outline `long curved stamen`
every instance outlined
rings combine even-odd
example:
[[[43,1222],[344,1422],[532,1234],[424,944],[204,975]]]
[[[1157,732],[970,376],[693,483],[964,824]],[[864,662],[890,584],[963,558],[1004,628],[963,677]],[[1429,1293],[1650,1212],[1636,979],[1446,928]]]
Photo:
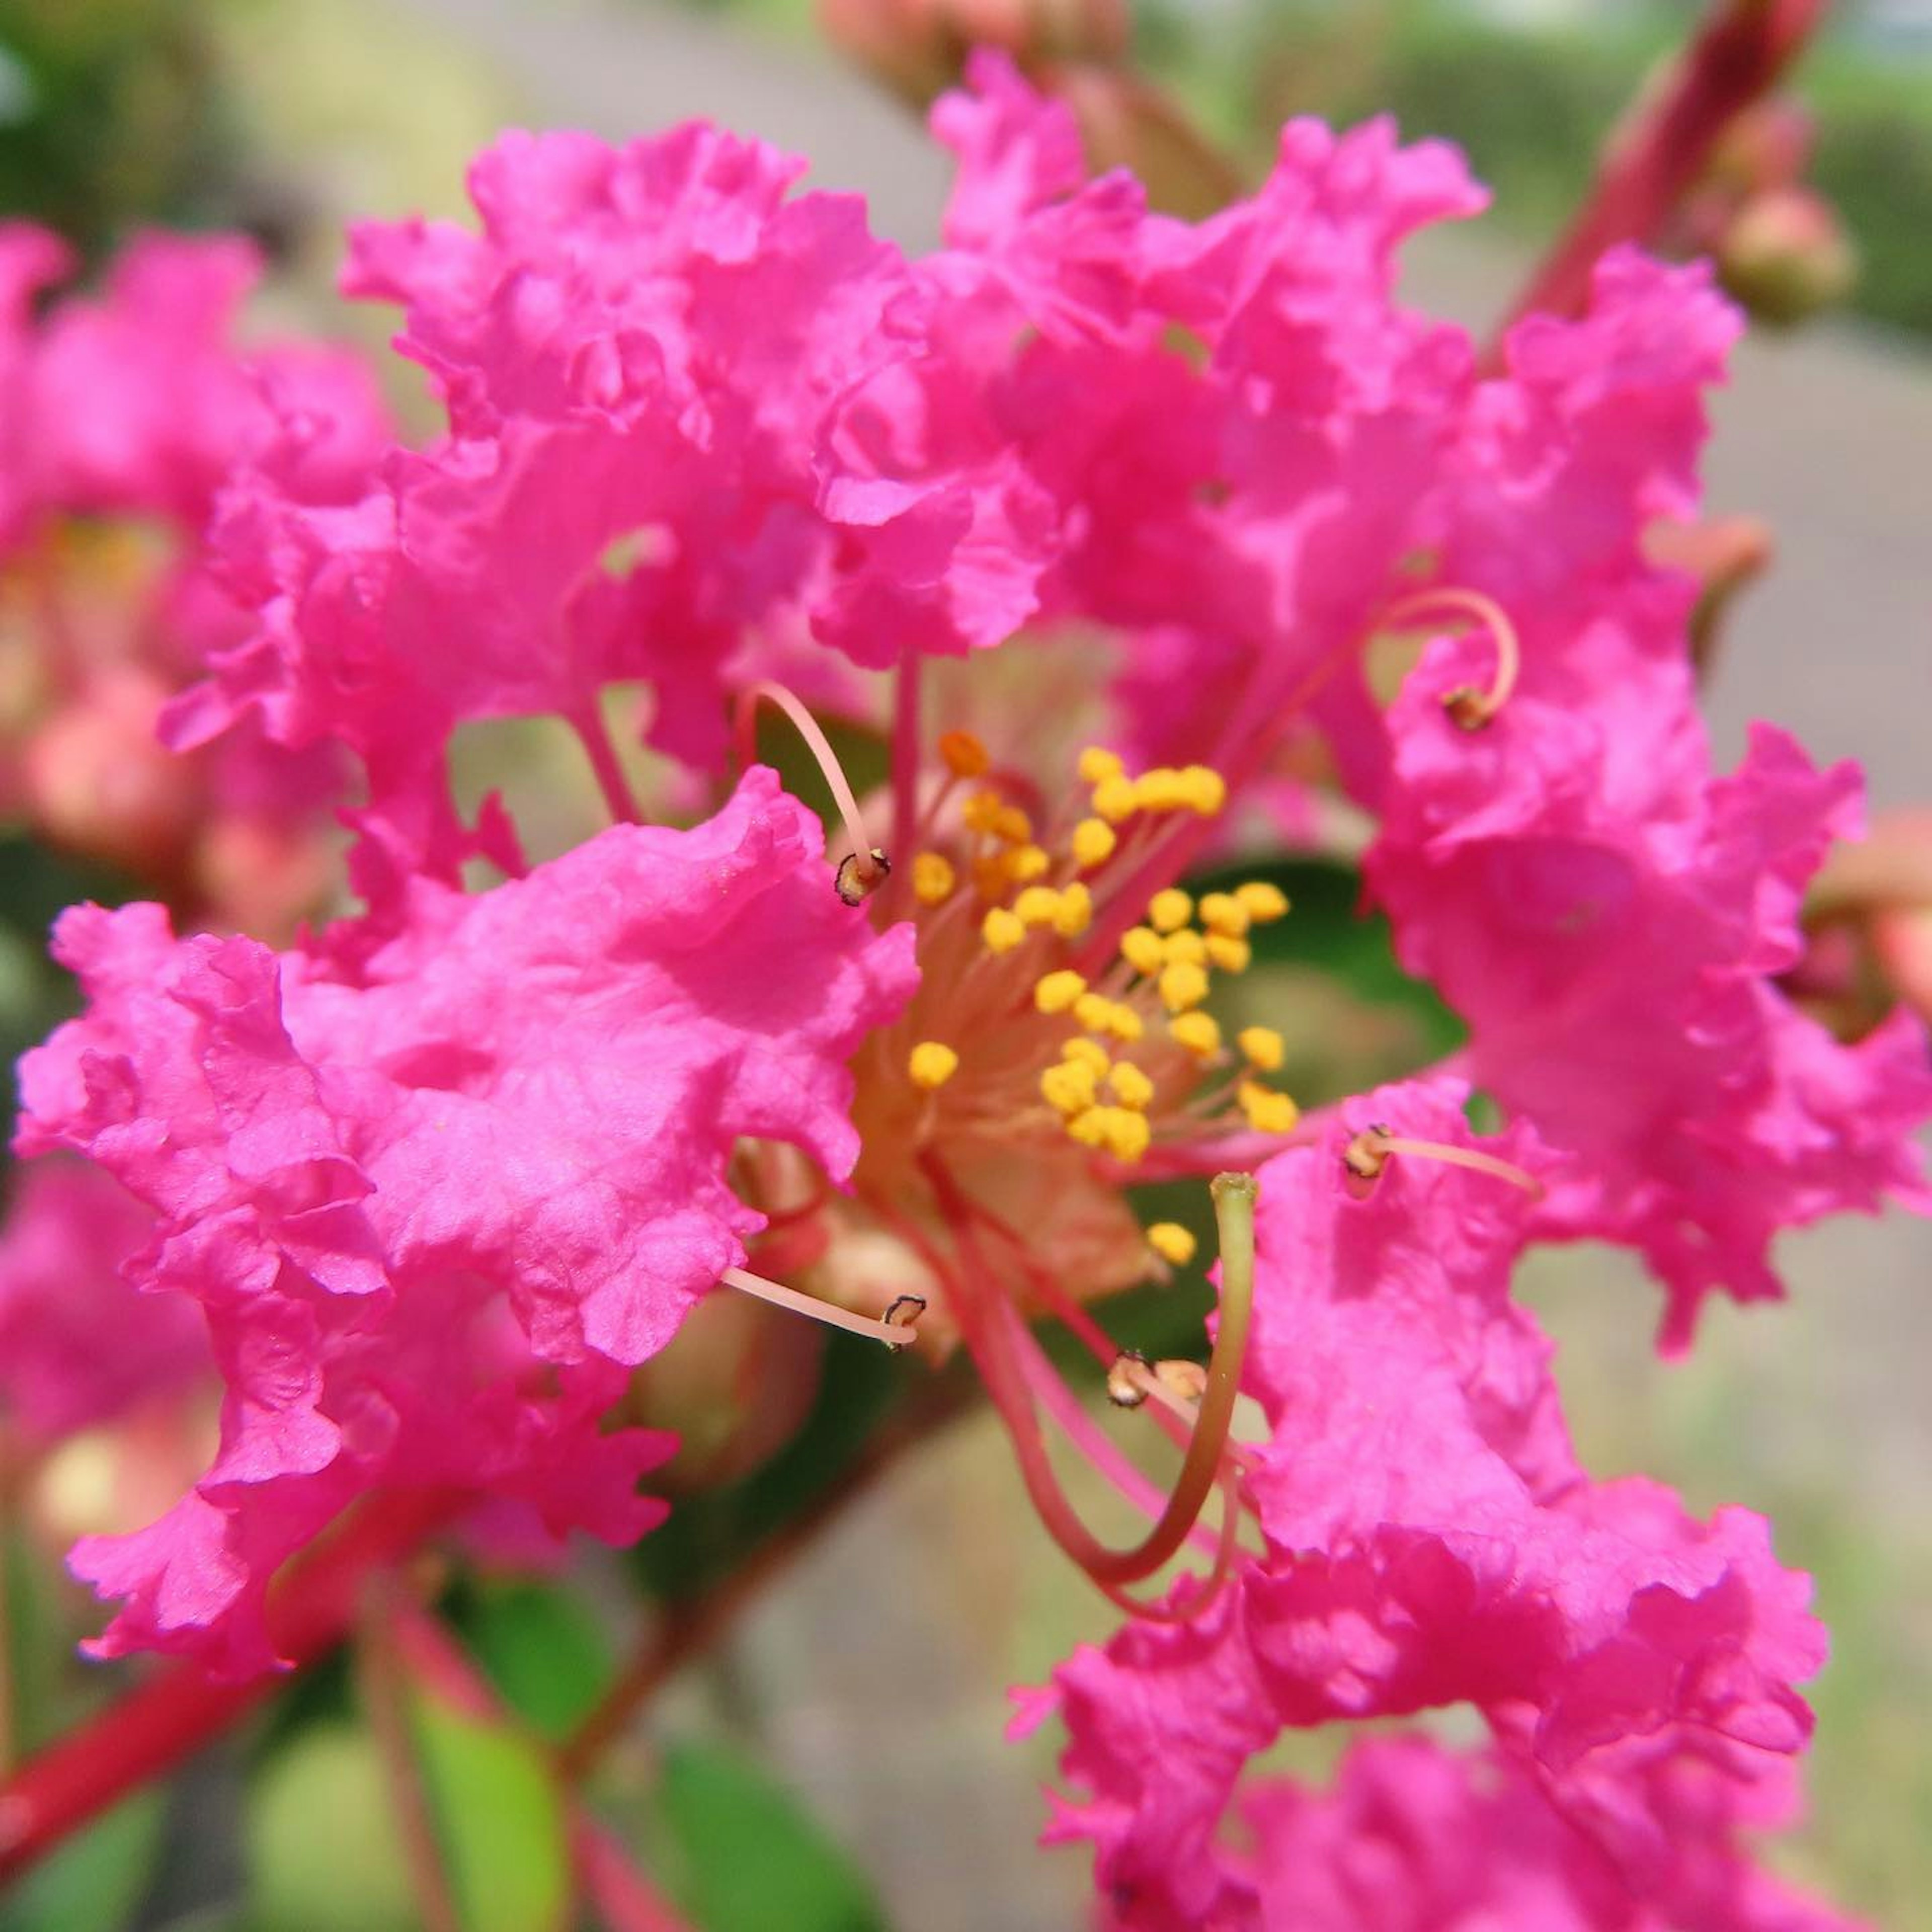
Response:
[[[760,1300],[897,1349],[914,1340],[914,1324],[919,1309],[908,1310],[908,1318],[874,1320],[735,1267],[724,1269],[719,1277],[721,1283]],[[894,1304],[895,1310],[920,1298],[902,1296]]]
[[[1174,1624],[1191,1622],[1209,1610],[1233,1574],[1240,1516],[1240,1480],[1238,1469],[1231,1461],[1223,1468],[1220,1480],[1222,1512],[1215,1546],[1214,1562],[1209,1572],[1170,1603],[1162,1604],[1135,1597],[1125,1589],[1103,1583],[1100,1586],[1112,1602],[1124,1612],[1144,1622]]]
[[[1220,1322],[1203,1395],[1183,1465],[1161,1515],[1139,1544],[1120,1551],[1101,1544],[1078,1520],[1051,1467],[1035,1411],[1000,1318],[1014,1318],[1002,1299],[990,1308],[976,1306],[973,1290],[958,1294],[956,1310],[962,1333],[1009,1426],[1025,1485],[1047,1528],[1065,1552],[1101,1586],[1131,1584],[1154,1574],[1184,1543],[1221,1473],[1250,1324],[1253,1290],[1253,1216],[1257,1190],[1252,1174],[1217,1175],[1212,1186],[1220,1232],[1222,1270]],[[969,1253],[978,1245],[956,1187],[941,1163],[928,1156],[923,1164]]]
[[[1507,701],[1513,690],[1520,670],[1520,646],[1514,626],[1499,604],[1484,593],[1458,586],[1443,586],[1415,593],[1389,607],[1384,617],[1395,623],[1424,617],[1432,612],[1456,611],[1474,618],[1488,632],[1496,648],[1497,664],[1490,689],[1486,693],[1465,686],[1444,694],[1442,704],[1454,721],[1466,730],[1476,730],[1489,723]]]
[[[1519,1166],[1480,1150],[1395,1135],[1384,1126],[1373,1125],[1354,1136],[1344,1150],[1343,1159],[1350,1174],[1365,1183],[1377,1179],[1390,1154],[1400,1154],[1461,1167],[1494,1176],[1539,1199],[1546,1192],[1540,1181]]]
[[[883,881],[890,866],[867,839],[856,799],[828,740],[812,713],[789,688],[775,682],[760,680],[740,692],[736,707],[737,740],[741,763],[748,764],[756,760],[754,720],[757,703],[762,699],[777,706],[794,725],[824,775],[850,843],[851,850],[840,867],[842,878],[848,871],[861,898]]]

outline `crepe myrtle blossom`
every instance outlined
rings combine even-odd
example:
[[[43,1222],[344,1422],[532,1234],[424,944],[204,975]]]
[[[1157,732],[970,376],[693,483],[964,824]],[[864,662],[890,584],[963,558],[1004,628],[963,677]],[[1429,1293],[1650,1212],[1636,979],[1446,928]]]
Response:
[[[55,844],[112,865],[223,922],[281,924],[323,884],[314,833],[344,774],[333,747],[293,752],[248,727],[194,760],[170,755],[155,736],[163,705],[201,670],[206,654],[245,634],[244,615],[210,576],[200,541],[218,491],[238,463],[248,462],[302,501],[326,502],[356,484],[389,434],[370,371],[349,353],[298,340],[238,344],[237,314],[260,270],[255,250],[239,238],[138,235],[115,258],[98,293],[56,292],[75,269],[64,245],[30,224],[0,223],[0,623],[10,641],[0,691],[0,808]]]
[[[940,250],[915,260],[872,238],[850,198],[790,193],[798,164],[702,126],[614,150],[582,136],[505,136],[472,172],[482,232],[416,222],[358,235],[351,289],[394,297],[449,417],[428,448],[384,450],[350,494],[320,507],[246,463],[220,499],[214,543],[252,624],[170,716],[178,743],[250,724],[286,746],[346,746],[368,775],[356,874],[368,910],[289,950],[172,933],[157,908],[70,914],[57,939],[89,1006],[26,1064],[23,1149],[85,1152],[158,1215],[138,1276],[202,1304],[230,1395],[216,1466],[162,1524],[77,1552],[76,1568],[122,1604],[106,1647],[190,1648],[240,1672],[266,1660],[260,1597],[275,1564],[372,1490],[448,1484],[619,1539],[656,1520],[634,1486],[667,1445],[599,1421],[696,1300],[723,1282],[977,1367],[1049,1533],[1130,1620],[1034,1700],[1071,1738],[1056,1834],[1094,1843],[1103,1894],[1130,1924],[1252,1922],[1264,1852],[1224,1833],[1245,1763],[1288,1726],[1472,1706],[1490,1725],[1498,1780],[1545,1808],[1662,1923],[1689,1911],[1672,1794],[1711,1784],[1709,1862],[1804,1734],[1822,1636],[1748,1511],[1697,1520],[1660,1484],[1592,1482],[1570,1450],[1540,1333],[1508,1290],[1528,1243],[1594,1233],[1639,1246],[1687,1305],[1711,1284],[1756,1294],[1769,1231],[1913,1186],[1906,1130],[1929,1100],[1921,1045],[1904,1028],[1843,1048],[1775,992],[1803,880],[1848,814],[1849,781],[1766,735],[1736,778],[1714,777],[1690,705],[1688,580],[1649,561],[1646,526],[1690,510],[1702,405],[1732,326],[1700,275],[1614,254],[1580,320],[1522,322],[1489,376],[1466,336],[1394,301],[1400,242],[1480,201],[1450,150],[1294,122],[1257,194],[1198,225],[1151,216],[1130,177],[1086,180],[1072,123],[994,60],[934,115],[961,166]],[[1438,978],[1472,1029],[1462,1063],[1302,1122],[1274,1028],[1222,1026],[1212,1000],[1288,904],[1264,875],[1200,890],[1196,862],[1253,838],[1263,802],[1312,778],[1346,790],[1379,827],[1367,867],[1406,959]],[[470,719],[550,712],[576,728],[616,820],[638,813],[599,705],[613,680],[646,681],[651,739],[704,773],[738,754],[737,790],[688,831],[615,826],[532,868],[499,803],[465,822],[448,783],[450,736]],[[1110,1340],[1093,1304],[1193,1261],[1188,1232],[1134,1216],[1133,1180],[1258,1166],[1220,1180],[1220,1306],[1208,1364],[1141,1361]],[[1030,1324],[1053,1317],[1183,1452],[1166,1492],[1138,1475],[1054,1372]],[[1102,1543],[1071,1507],[1042,1441],[1048,1417],[1153,1520],[1126,1547]],[[838,818],[832,839],[752,756],[760,706],[781,710],[820,764]],[[869,730],[890,768],[868,798],[842,771],[814,707]],[[746,1266],[766,1226],[787,1233],[785,1283]],[[1470,1077],[1498,1103],[1499,1132],[1471,1132]],[[1268,1439],[1232,1439],[1239,1392],[1259,1403]],[[478,854],[509,876],[465,889]]]
[[[1732,1827],[1763,1810],[1752,1793],[1808,1736],[1811,1717],[1793,1688],[1823,1661],[1823,1632],[1805,1609],[1809,1580],[1777,1566],[1762,1520],[1735,1508],[1700,1522],[1664,1486],[1638,1478],[1598,1484],[1577,1465],[1563,1427],[1546,1338],[1509,1294],[1509,1270],[1534,1228],[1534,1196],[1515,1181],[1548,1170],[1554,1157],[1523,1127],[1485,1143],[1462,1124],[1462,1088],[1441,1078],[1389,1088],[1343,1108],[1318,1141],[1262,1168],[1252,1259],[1224,1252],[1222,1318],[1251,1324],[1240,1382],[1267,1418],[1267,1439],[1240,1448],[1234,1488],[1244,1538],[1220,1594],[1190,1613],[1132,1622],[1104,1648],[1083,1648],[1023,1701],[1023,1727],[1057,1710],[1069,1736],[1051,1838],[1091,1840],[1100,1886],[1124,1927],[1303,1924],[1285,1906],[1322,1874],[1298,1865],[1297,1834],[1322,1828],[1290,1802],[1238,1797],[1244,1766],[1286,1728],[1470,1705],[1490,1722],[1493,1778],[1526,1828],[1523,1873],[1472,1856],[1462,1831],[1416,1841],[1405,1886],[1362,1906],[1364,1924],[1432,1924],[1479,1870],[1499,1911],[1516,1882],[1562,1901],[1578,1924],[1774,1925],[1792,1922],[1744,1902],[1774,1894],[1726,1849]],[[1684,1834],[1680,1787],[1707,1793],[1708,1828]],[[1388,1129],[1393,1121],[1436,1143],[1419,1160]],[[1183,1582],[1167,1608],[1198,1604],[1199,1582]],[[1238,1809],[1256,1849],[1220,1828]],[[1370,1832],[1352,1856],[1373,1864]],[[1361,1798],[1346,1774],[1340,1805]]]

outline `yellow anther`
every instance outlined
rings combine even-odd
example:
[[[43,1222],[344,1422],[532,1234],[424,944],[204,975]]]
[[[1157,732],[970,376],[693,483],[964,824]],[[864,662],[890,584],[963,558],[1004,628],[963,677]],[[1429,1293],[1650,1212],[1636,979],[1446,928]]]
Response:
[[[1254,923],[1265,923],[1280,920],[1288,911],[1290,903],[1286,896],[1271,882],[1253,880],[1238,886],[1234,896]]]
[[[1094,1110],[1103,1114],[1103,1142],[1107,1151],[1124,1162],[1137,1162],[1145,1154],[1151,1142],[1151,1129],[1145,1115],[1124,1107],[1109,1107]]]
[[[1136,782],[1136,801],[1142,810],[1153,812],[1169,812],[1182,808],[1186,802],[1183,774],[1173,768],[1156,766],[1143,773]]]
[[[1196,1250],[1196,1238],[1186,1227],[1173,1222],[1160,1222],[1151,1225],[1145,1230],[1148,1243],[1162,1258],[1175,1267],[1186,1266],[1192,1259]]]
[[[994,817],[988,829],[1000,842],[1015,845],[1022,845],[1031,840],[1033,832],[1032,821],[1027,813],[1017,806],[1002,805]]]
[[[1191,1053],[1204,1058],[1218,1051],[1221,1041],[1220,1028],[1213,1016],[1197,1010],[1180,1013],[1170,1021],[1168,1031],[1175,1041]]]
[[[1198,931],[1185,927],[1169,934],[1162,942],[1163,964],[1185,963],[1204,966],[1209,958],[1208,941]]]
[[[992,833],[994,830],[1001,812],[1006,808],[999,792],[987,788],[970,794],[962,806],[962,818],[967,828],[978,833]]]
[[[1132,815],[1138,807],[1135,782],[1118,772],[1100,780],[1094,787],[1091,800],[1093,812],[1108,824],[1117,824]]]
[[[1281,1134],[1292,1131],[1299,1118],[1298,1108],[1292,1098],[1250,1081],[1243,1081],[1238,1090],[1238,1100],[1250,1126],[1258,1132]]]
[[[1107,779],[1120,775],[1124,770],[1124,761],[1118,754],[1102,746],[1088,746],[1080,753],[1077,766],[1078,777],[1089,785],[1097,785]]]
[[[1110,1002],[1103,1029],[1121,1042],[1131,1043],[1143,1037],[1144,1026],[1140,1016],[1132,1006],[1120,1002]]]
[[[953,776],[962,778],[976,778],[987,771],[991,764],[990,754],[983,742],[973,733],[962,730],[950,730],[941,734],[937,746],[941,758]]]
[[[1154,1084],[1142,1069],[1131,1061],[1116,1061],[1108,1075],[1108,1084],[1121,1106],[1137,1111],[1144,1110],[1154,1097]]]
[[[1066,1131],[1069,1136],[1079,1144],[1098,1150],[1105,1144],[1108,1132],[1106,1117],[1112,1110],[1091,1105],[1066,1120]]]
[[[1190,895],[1178,889],[1168,888],[1156,892],[1148,904],[1148,917],[1156,931],[1164,934],[1172,933],[1186,924],[1192,914],[1193,905]]]
[[[1052,860],[1045,850],[1036,844],[1028,843],[1014,846],[1003,855],[1002,866],[1008,877],[1015,882],[1022,884],[1042,878],[1049,868]]]
[[[1034,1000],[1039,1012],[1053,1015],[1068,1012],[1087,988],[1087,982],[1082,975],[1071,970],[1060,970],[1046,974],[1036,982],[1034,989]]]
[[[1060,895],[1051,887],[1035,885],[1025,887],[1014,900],[1013,913],[1023,926],[1029,928],[1044,926],[1054,923],[1059,909]]]
[[[952,894],[957,882],[956,870],[951,862],[939,853],[928,851],[916,854],[913,862],[912,878],[914,895],[922,904],[930,906],[940,903]]]
[[[1096,1041],[1082,1036],[1074,1036],[1064,1042],[1060,1048],[1062,1060],[1089,1066],[1097,1077],[1107,1072],[1110,1061],[1106,1049]]]
[[[1246,935],[1251,922],[1250,913],[1235,895],[1223,892],[1210,892],[1200,899],[1198,909],[1202,924],[1211,932],[1234,938]]]
[[[1217,814],[1225,806],[1227,792],[1226,781],[1220,773],[1210,767],[1198,764],[1186,766],[1180,774],[1183,802],[1200,815],[1210,817]]]
[[[1135,926],[1123,934],[1118,947],[1122,958],[1138,973],[1148,978],[1155,976],[1166,962],[1163,939],[1149,926]]]
[[[1076,826],[1071,840],[1072,851],[1077,866],[1082,870],[1091,870],[1102,865],[1112,856],[1118,840],[1112,826],[1100,818],[1084,818]]]
[[[1022,944],[1025,936],[1025,926],[1015,912],[1004,908],[995,908],[988,910],[982,922],[982,934],[987,949],[997,954],[1008,952]]]
[[[1090,892],[1084,884],[1076,880],[1061,890],[1052,921],[1055,932],[1064,938],[1077,938],[1087,930],[1093,916],[1093,902]]]
[[[940,1042],[928,1040],[916,1044],[909,1054],[908,1071],[913,1084],[929,1093],[944,1085],[957,1071],[960,1058],[954,1048]]]
[[[1114,1003],[1102,994],[1090,991],[1080,995],[1074,1003],[1073,1011],[1076,1021],[1086,1032],[1106,1033]]]
[[[1201,967],[1183,961],[1164,967],[1158,982],[1161,999],[1171,1013],[1178,1013],[1198,1005],[1205,998],[1208,989],[1208,974]]]
[[[1047,1104],[1069,1120],[1093,1107],[1097,1090],[1097,1077],[1094,1068],[1083,1061],[1062,1060],[1044,1068],[1040,1077],[1039,1088]]]
[[[1282,1034],[1276,1029],[1255,1024],[1242,1029],[1237,1036],[1238,1043],[1248,1064],[1261,1070],[1271,1072],[1280,1070],[1285,1057],[1285,1045]]]
[[[1252,948],[1248,939],[1211,932],[1204,941],[1207,956],[1214,966],[1230,974],[1244,972],[1252,962]]]

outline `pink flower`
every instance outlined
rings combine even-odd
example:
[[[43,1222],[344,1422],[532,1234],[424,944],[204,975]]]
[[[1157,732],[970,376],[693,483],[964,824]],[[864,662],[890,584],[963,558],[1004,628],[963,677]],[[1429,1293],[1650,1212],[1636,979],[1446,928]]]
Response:
[[[1778,1779],[1742,1789],[1688,1754],[1658,1760],[1641,1778],[1644,1799],[1670,1837],[1671,1872],[1656,1904],[1636,1900],[1616,1864],[1568,1822],[1518,1762],[1501,1751],[1455,1754],[1422,1736],[1390,1736],[1358,1743],[1342,1763],[1334,1790],[1318,1794],[1284,1780],[1258,1785],[1245,1796],[1240,1814],[1253,1852],[1226,1857],[1238,1901],[1217,1925],[1294,1928],[1298,1932],[1439,1932],[1474,1925],[1540,1932],[1848,1932],[1852,1922],[1795,1894],[1748,1860],[1737,1842],[1737,1827],[1784,1822]],[[1156,1924],[1128,1912],[1124,1928]]]
[[[1130,1624],[1103,1650],[1083,1649],[1056,1672],[1053,1687],[1070,1737],[1063,1770],[1082,1795],[1060,1802],[1049,1837],[1092,1839],[1102,1890],[1154,1925],[1218,1910],[1226,1880],[1210,1854],[1243,1766],[1284,1727],[1473,1704],[1505,1750],[1618,1871],[1636,1901],[1654,1898],[1670,1862],[1670,1832],[1628,1798],[1631,1754],[1682,1750],[1748,1782],[1767,1756],[1802,1748],[1810,1717],[1792,1688],[1822,1661],[1822,1634],[1804,1610],[1808,1582],[1775,1566],[1762,1520],[1734,1508],[1699,1522],[1661,1486],[1640,1479],[1592,1484],[1570,1454],[1548,1370],[1549,1344],[1508,1294],[1508,1272],[1532,1230],[1532,1200],[1492,1176],[1426,1158],[1426,1145],[1482,1153],[1460,1118],[1460,1087],[1440,1081],[1387,1089],[1348,1107],[1320,1145],[1286,1153],[1262,1170],[1253,1328],[1244,1382],[1268,1418],[1269,1440],[1248,1453],[1243,1490],[1267,1545],[1264,1558],[1243,1562],[1218,1604],[1190,1623]],[[1384,1154],[1378,1179],[1354,1180],[1342,1156],[1371,1120],[1424,1148]],[[1494,1149],[1533,1173],[1550,1159],[1521,1128]]]
[[[261,1594],[275,1566],[358,1496],[380,1486],[437,1486],[528,1505],[548,1525],[628,1541],[662,1514],[633,1490],[668,1439],[600,1427],[631,1366],[656,1352],[762,1222],[727,1184],[727,1165],[741,1136],[795,1143],[837,1178],[856,1158],[844,1061],[859,1036],[904,1000],[913,976],[906,929],[877,936],[830,889],[815,820],[756,769],[718,816],[688,832],[619,826],[520,880],[470,898],[422,882],[398,938],[278,954],[245,939],[175,940],[158,907],[75,910],[61,921],[56,950],[81,978],[89,1010],[23,1061],[23,1151],[65,1144],[88,1154],[156,1212],[155,1234],[134,1275],[202,1304],[229,1393],[215,1466],[167,1518],[134,1536],[84,1540],[74,1566],[105,1594],[128,1600],[100,1646],[192,1649],[238,1672],[265,1664]]]
[[[10,1431],[35,1448],[47,1448],[79,1430],[119,1418],[150,1398],[175,1393],[205,1377],[212,1366],[200,1310],[172,1294],[139,1293],[123,1276],[152,1228],[153,1215],[102,1171],[60,1159],[24,1169],[16,1178],[0,1237],[0,1409]]]

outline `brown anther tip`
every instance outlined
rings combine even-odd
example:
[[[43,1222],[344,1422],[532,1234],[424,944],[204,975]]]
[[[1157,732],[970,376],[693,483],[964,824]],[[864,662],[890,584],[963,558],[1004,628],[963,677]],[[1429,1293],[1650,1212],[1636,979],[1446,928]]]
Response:
[[[841,899],[850,907],[861,904],[883,884],[892,869],[890,859],[882,849],[874,848],[866,854],[851,852],[842,860],[835,874],[835,886]]]
[[[1383,1124],[1373,1124],[1353,1137],[1343,1150],[1342,1160],[1349,1173],[1360,1181],[1372,1181],[1378,1178],[1389,1160],[1389,1149],[1382,1144],[1391,1137],[1391,1130]]]
[[[906,1341],[890,1345],[895,1347],[903,1347],[913,1339],[917,1321],[926,1312],[928,1305],[926,1298],[916,1294],[904,1293],[896,1297],[885,1310],[881,1319],[886,1326],[906,1330]]]
[[[1208,1378],[1206,1366],[1191,1360],[1178,1358],[1162,1360],[1153,1364],[1153,1373],[1170,1393],[1186,1402],[1198,1402],[1204,1393]]]
[[[1495,712],[1487,694],[1465,686],[1445,693],[1442,700],[1443,708],[1453,722],[1467,733],[1484,728],[1492,722]]]
[[[1120,1352],[1109,1369],[1106,1380],[1106,1391],[1109,1401],[1115,1406],[1127,1410],[1138,1408],[1147,1400],[1148,1390],[1136,1370],[1145,1370],[1148,1367],[1148,1359],[1140,1351],[1129,1349]]]

